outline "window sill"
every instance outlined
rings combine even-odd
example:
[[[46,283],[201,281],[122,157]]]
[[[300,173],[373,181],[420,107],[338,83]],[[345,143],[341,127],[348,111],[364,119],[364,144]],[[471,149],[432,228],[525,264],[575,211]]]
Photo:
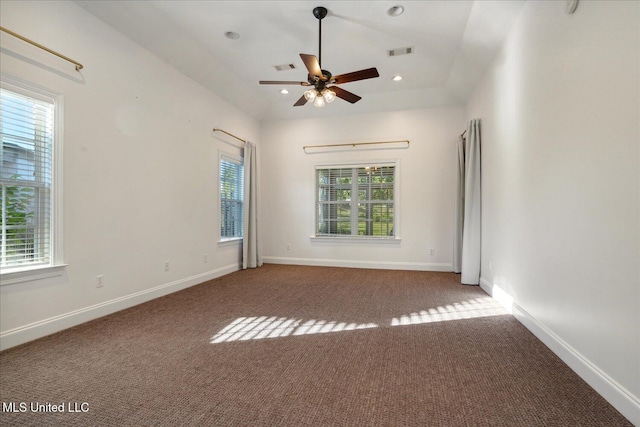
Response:
[[[241,245],[243,241],[243,240],[242,236],[238,238],[230,238],[222,239],[218,241],[218,246],[226,246]]]
[[[0,274],[0,286],[6,286],[26,282],[40,280],[60,276],[64,274],[64,271],[67,264],[58,264],[60,265],[13,269]]]
[[[353,243],[376,244],[401,244],[401,238],[397,237],[376,237],[354,236],[311,236],[310,239],[312,242],[333,243]]]

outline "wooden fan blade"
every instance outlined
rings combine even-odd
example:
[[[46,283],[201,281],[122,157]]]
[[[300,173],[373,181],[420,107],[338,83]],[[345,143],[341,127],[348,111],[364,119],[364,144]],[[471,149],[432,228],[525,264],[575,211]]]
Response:
[[[314,76],[324,80],[323,77],[318,60],[315,55],[299,54],[304,63],[308,71],[310,76],[314,77]]]
[[[307,102],[307,100],[303,94],[299,100],[293,105],[296,106],[302,106],[306,104]]]
[[[272,85],[296,85],[307,86],[311,86],[311,84],[307,82],[287,81],[259,81],[259,84]]]
[[[379,77],[379,74],[376,68],[374,67],[340,75],[332,77],[331,83],[340,84],[355,81],[373,78]]]
[[[332,86],[328,88],[334,92],[335,92],[336,96],[349,102],[353,104],[353,103],[358,102],[361,98],[361,97],[343,89],[337,86]]]

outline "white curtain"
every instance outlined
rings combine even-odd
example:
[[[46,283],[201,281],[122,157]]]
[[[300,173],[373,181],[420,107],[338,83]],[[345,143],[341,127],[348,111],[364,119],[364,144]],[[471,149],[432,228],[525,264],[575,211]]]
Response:
[[[463,135],[460,135],[457,144],[457,152],[458,156],[457,169],[457,179],[455,205],[454,232],[454,243],[453,266],[453,271],[456,273],[461,273],[461,266],[463,234],[464,210],[465,173],[465,149],[464,145],[465,141]]]
[[[257,167],[256,150],[255,145],[247,140],[244,150],[244,189],[243,212],[244,221],[243,226],[243,248],[242,267],[243,269],[260,267],[263,263],[258,238],[257,177]]]
[[[481,145],[480,130],[480,119],[474,119],[469,122],[466,134],[466,142],[461,137],[458,143],[458,162],[459,166],[458,181],[458,194],[456,200],[456,212],[454,238],[454,271],[461,273],[461,284],[478,285],[480,278],[481,244],[481,169],[480,149]]]

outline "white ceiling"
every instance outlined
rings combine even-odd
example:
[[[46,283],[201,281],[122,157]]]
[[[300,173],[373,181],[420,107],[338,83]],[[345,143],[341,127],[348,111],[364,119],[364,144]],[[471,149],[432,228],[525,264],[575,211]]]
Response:
[[[202,1],[113,1],[77,0],[79,5],[155,54],[185,74],[257,119],[290,119],[457,105],[464,105],[473,88],[481,77],[522,7],[524,0],[428,1]],[[285,86],[257,84],[259,80],[306,81],[307,72],[299,56],[304,53],[318,56],[318,21],[311,11],[317,6],[325,6],[330,13],[322,21],[322,68],[336,75],[372,67],[378,68],[381,77],[362,81],[346,83],[341,87],[362,97],[358,103],[351,104],[339,99],[323,108],[311,106],[292,107],[306,89],[297,85],[286,86],[290,94],[282,95],[279,91]],[[387,50],[413,46],[414,54],[388,57]],[[406,11],[398,17],[389,16],[386,11],[394,5],[403,5]],[[294,70],[276,71],[275,65],[295,64]],[[241,38],[232,41],[224,36],[227,31],[237,32]],[[397,73],[404,77],[399,83],[391,80]]]

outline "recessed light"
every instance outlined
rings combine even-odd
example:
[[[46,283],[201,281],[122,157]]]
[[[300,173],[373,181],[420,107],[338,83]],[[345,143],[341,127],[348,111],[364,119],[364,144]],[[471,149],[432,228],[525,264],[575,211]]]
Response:
[[[395,75],[392,79],[395,81],[399,81],[403,79],[404,78],[400,75]]]
[[[229,39],[234,40],[236,40],[240,38],[240,35],[236,32],[231,31],[227,31],[224,35]]]
[[[388,9],[387,14],[394,17],[400,16],[404,11],[404,7],[400,5],[396,5]]]
[[[280,92],[281,94],[285,95],[289,93],[290,92],[286,89],[281,89]]]

